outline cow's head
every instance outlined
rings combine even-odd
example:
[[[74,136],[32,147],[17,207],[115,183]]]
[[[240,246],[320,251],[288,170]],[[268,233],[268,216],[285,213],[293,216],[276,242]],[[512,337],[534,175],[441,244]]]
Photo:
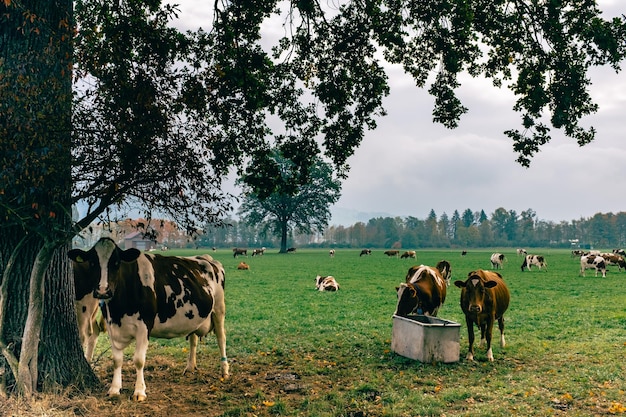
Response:
[[[474,313],[481,313],[485,308],[485,302],[488,297],[487,293],[489,289],[493,288],[497,285],[497,281],[490,280],[480,274],[476,271],[470,273],[466,281],[456,280],[454,285],[462,289],[461,298],[461,305],[466,307],[468,311]]]
[[[398,298],[395,315],[405,317],[414,312],[421,314],[419,307],[419,292],[420,290],[418,286],[414,284],[401,283],[399,287],[396,287]]]
[[[93,294],[95,298],[106,299],[111,298],[115,290],[119,276],[118,272],[123,262],[127,263],[136,261],[141,253],[138,249],[132,248],[125,250],[121,250],[111,238],[101,238],[89,251],[85,251],[78,249],[73,249],[68,252],[68,256],[75,262],[79,264],[83,267],[87,266],[87,271],[85,275],[93,288]]]

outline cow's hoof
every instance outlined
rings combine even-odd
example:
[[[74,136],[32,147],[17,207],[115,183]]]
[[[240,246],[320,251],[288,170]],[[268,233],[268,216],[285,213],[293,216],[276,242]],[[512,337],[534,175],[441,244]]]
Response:
[[[466,357],[466,360],[471,361],[475,360],[474,359],[474,357],[472,353],[468,353]]]
[[[112,397],[118,397],[120,396],[120,392],[119,390],[111,389],[107,392],[107,396]]]
[[[132,400],[138,402],[142,402],[146,400],[147,398],[148,397],[144,394],[140,393],[134,393],[132,397]]]

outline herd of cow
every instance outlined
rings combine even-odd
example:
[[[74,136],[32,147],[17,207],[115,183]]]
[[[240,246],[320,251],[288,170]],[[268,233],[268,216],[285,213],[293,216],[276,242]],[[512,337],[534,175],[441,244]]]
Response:
[[[208,255],[182,257],[145,253],[133,248],[122,251],[111,238],[102,238],[89,250],[72,249],[67,253],[73,264],[77,314],[80,336],[87,360],[91,360],[98,335],[106,327],[111,344],[114,368],[112,382],[107,395],[118,396],[122,387],[122,372],[123,350],[134,340],[136,344],[133,360],[136,370],[136,380],[132,398],[137,401],[146,400],[146,387],[143,374],[149,337],[164,338],[186,337],[189,341],[189,350],[185,372],[196,370],[196,352],[198,340],[211,332],[215,333],[221,357],[221,373],[223,378],[229,377],[229,365],[226,353],[225,312],[225,272],[222,264]],[[461,291],[460,305],[466,319],[469,343],[468,360],[473,360],[474,324],[481,330],[481,342],[486,342],[488,360],[493,361],[491,342],[493,326],[497,319],[501,337],[501,346],[504,346],[504,314],[508,307],[510,299],[508,288],[499,272],[479,269],[469,273],[466,279],[453,282]],[[435,267],[420,265],[409,268],[404,282],[397,287],[396,315],[405,316],[416,314],[436,316],[446,297],[446,292],[451,280],[451,264],[443,259]],[[581,258],[581,275],[587,268],[594,268],[605,276],[607,263],[626,269],[623,252],[616,250],[613,254],[571,252]],[[314,281],[318,291],[338,291],[340,286],[333,276],[317,276]],[[541,270],[547,268],[544,256],[529,255],[518,250],[518,254],[524,255],[522,270],[536,266]],[[506,259],[503,254],[495,253],[491,257],[492,269],[501,269]],[[415,251],[408,251],[400,257],[416,258]],[[371,250],[365,249],[359,256],[371,254]],[[233,250],[234,256],[247,253]],[[103,312],[100,320],[97,314],[99,308]]]

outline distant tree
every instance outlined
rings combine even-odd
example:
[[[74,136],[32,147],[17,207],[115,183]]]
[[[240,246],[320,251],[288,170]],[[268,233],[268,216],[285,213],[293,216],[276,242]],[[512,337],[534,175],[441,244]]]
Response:
[[[474,214],[471,209],[467,208],[463,213],[462,218],[462,224],[467,228],[468,228],[474,224],[475,224],[475,219]]]
[[[314,230],[322,232],[331,220],[330,207],[339,199],[341,186],[340,181],[334,177],[331,166],[319,159],[306,168],[307,173],[303,174],[300,167],[277,150],[274,150],[256,159],[243,177],[239,181],[243,188],[243,195],[239,213],[247,224],[262,225],[263,232],[269,232],[280,238],[280,253],[287,253],[287,239],[290,231],[295,230],[301,233],[310,233]],[[261,169],[251,167],[263,167]]]

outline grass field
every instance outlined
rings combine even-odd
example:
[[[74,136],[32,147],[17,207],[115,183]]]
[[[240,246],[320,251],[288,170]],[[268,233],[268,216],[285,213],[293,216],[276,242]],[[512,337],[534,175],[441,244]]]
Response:
[[[199,348],[199,365],[203,368],[201,376],[191,380],[180,375],[185,363],[186,340],[152,340],[145,369],[149,400],[143,405],[134,405],[127,398],[107,403],[102,393],[66,415],[88,415],[95,407],[101,415],[110,415],[301,416],[573,416],[622,415],[626,413],[626,273],[612,266],[605,279],[588,270],[585,277],[579,276],[579,261],[564,250],[535,250],[530,253],[545,255],[549,271],[520,271],[522,260],[513,249],[497,249],[508,258],[501,272],[511,291],[511,304],[505,317],[507,346],[501,349],[494,329],[494,362],[487,362],[484,349],[477,348],[474,362],[466,362],[467,332],[459,303],[460,290],[452,285],[438,317],[461,323],[461,360],[455,364],[421,363],[390,352],[392,316],[396,301],[395,286],[403,280],[411,264],[433,265],[443,258],[452,263],[452,280],[465,278],[468,272],[477,268],[490,269],[489,255],[495,250],[475,250],[462,257],[459,251],[418,251],[418,260],[387,258],[380,249],[360,258],[358,250],[338,250],[332,259],[326,250],[302,250],[288,255],[266,252],[265,256],[234,259],[228,249],[212,253],[226,268],[227,330],[227,349],[231,364],[232,379],[220,382],[218,355],[214,336],[209,337]],[[95,368],[106,384],[110,383],[111,371],[107,337],[100,337]],[[322,293],[314,290],[314,279],[316,275],[334,275],[342,287],[338,293]],[[124,391],[130,395],[134,378],[130,350],[124,372]],[[166,394],[165,387],[171,383],[188,394]],[[236,265],[243,260],[251,266],[249,271],[236,270]],[[196,253],[168,251],[169,255]]]

